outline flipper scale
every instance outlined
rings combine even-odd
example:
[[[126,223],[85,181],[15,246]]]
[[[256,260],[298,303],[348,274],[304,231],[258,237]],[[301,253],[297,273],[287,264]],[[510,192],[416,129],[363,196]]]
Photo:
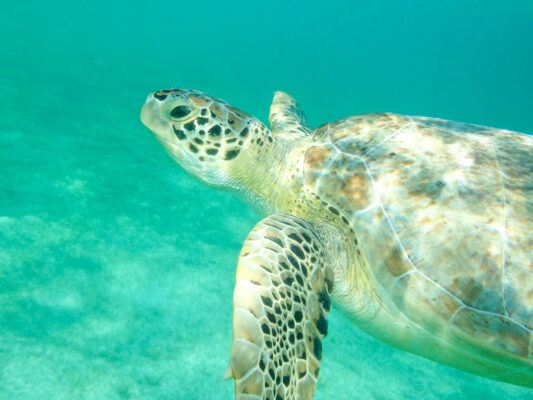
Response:
[[[318,377],[322,351],[321,340],[327,332],[326,316],[329,310],[329,296],[331,292],[331,282],[325,283],[332,274],[324,260],[323,247],[311,224],[293,215],[278,214],[267,217],[254,228],[245,242],[239,258],[234,296],[233,337],[230,366],[235,380],[236,399],[292,399],[297,400],[312,399]]]

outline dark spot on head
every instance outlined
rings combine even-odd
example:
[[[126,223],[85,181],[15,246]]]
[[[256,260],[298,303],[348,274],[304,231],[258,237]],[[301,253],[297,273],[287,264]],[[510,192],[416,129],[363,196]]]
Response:
[[[208,148],[206,151],[207,154],[210,155],[216,155],[218,153],[218,149],[214,148]]]
[[[183,140],[187,137],[186,136],[183,130],[176,129],[173,125],[173,129],[174,133],[179,140]]]
[[[215,113],[211,111],[210,113],[212,118],[216,118],[217,117]]]
[[[164,93],[161,91],[156,93],[155,92],[154,96],[157,100],[161,101],[165,99],[168,95]]]
[[[195,127],[194,121],[192,121],[184,125],[184,128],[187,130],[192,131],[196,128]]]
[[[204,134],[205,136],[205,130],[201,129],[200,131],[199,129],[199,134],[203,136]]]
[[[263,333],[268,334],[270,334],[270,329],[268,325],[264,323],[265,324],[262,324],[261,328],[263,332]]]
[[[236,139],[238,138],[231,138],[227,140],[226,139],[226,143],[232,143],[238,140]]]
[[[231,129],[227,128],[224,130],[225,135],[226,134],[228,134],[232,132]]]
[[[294,313],[294,318],[298,323],[302,321],[303,317],[303,313],[301,311],[297,310]]]
[[[189,147],[191,151],[191,152],[196,153],[198,153],[198,148],[191,143],[190,145],[189,143]]]
[[[208,131],[209,135],[213,137],[217,137],[220,136],[221,132],[221,127],[218,125],[213,125]]]
[[[200,145],[202,145],[204,143],[201,139],[197,138],[192,139],[194,140],[194,142]]]
[[[225,158],[223,159],[228,160],[234,159],[239,153],[241,151],[238,149],[234,149],[232,150],[226,151]]]
[[[208,121],[208,119],[207,118],[199,117],[198,119],[197,117],[197,121],[196,119],[198,125],[205,125]]]
[[[246,127],[240,132],[240,136],[242,137],[246,137],[247,136],[249,131],[248,127]]]
[[[206,109],[202,109],[201,111],[201,115],[204,116],[206,115],[207,111]]]
[[[182,105],[174,107],[171,111],[170,115],[175,118],[182,118],[190,114],[192,110],[189,106]]]

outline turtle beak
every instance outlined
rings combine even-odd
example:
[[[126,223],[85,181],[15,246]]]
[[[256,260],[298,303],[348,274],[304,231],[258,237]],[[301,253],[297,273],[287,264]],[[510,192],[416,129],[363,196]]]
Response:
[[[173,142],[173,138],[171,134],[172,128],[168,122],[161,115],[161,107],[162,103],[153,96],[151,93],[147,98],[141,110],[141,122],[155,135],[158,140],[166,142]]]
[[[155,109],[157,108],[157,101],[151,93],[147,98],[142,108],[141,113],[141,121],[144,125],[150,129],[151,124],[155,113]]]

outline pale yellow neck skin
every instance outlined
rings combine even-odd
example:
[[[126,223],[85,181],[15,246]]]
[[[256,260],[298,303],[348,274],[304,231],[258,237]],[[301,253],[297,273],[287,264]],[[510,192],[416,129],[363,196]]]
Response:
[[[296,194],[302,185],[300,177],[296,178],[296,166],[303,161],[303,152],[296,149],[293,142],[280,138],[276,138],[271,142],[264,139],[261,146],[253,142],[247,143],[247,147],[235,161],[230,164],[227,173],[236,184],[234,194],[262,216],[278,213],[291,213],[286,204],[294,203]]]

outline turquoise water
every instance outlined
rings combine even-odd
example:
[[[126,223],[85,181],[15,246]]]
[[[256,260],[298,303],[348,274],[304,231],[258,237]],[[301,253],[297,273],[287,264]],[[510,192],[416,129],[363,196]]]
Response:
[[[286,90],[300,101],[312,126],[355,113],[384,111],[440,117],[533,133],[533,7],[530,1],[407,1],[368,1],[170,2],[36,1],[2,2],[0,15],[0,399],[230,399],[234,384],[221,378],[229,360],[234,267],[243,240],[259,218],[232,196],[205,188],[177,166],[139,121],[140,109],[148,92],[172,86],[198,89],[213,94],[266,121],[272,92]],[[403,353],[370,338],[333,310],[315,399],[533,399],[531,390],[486,380]]]

